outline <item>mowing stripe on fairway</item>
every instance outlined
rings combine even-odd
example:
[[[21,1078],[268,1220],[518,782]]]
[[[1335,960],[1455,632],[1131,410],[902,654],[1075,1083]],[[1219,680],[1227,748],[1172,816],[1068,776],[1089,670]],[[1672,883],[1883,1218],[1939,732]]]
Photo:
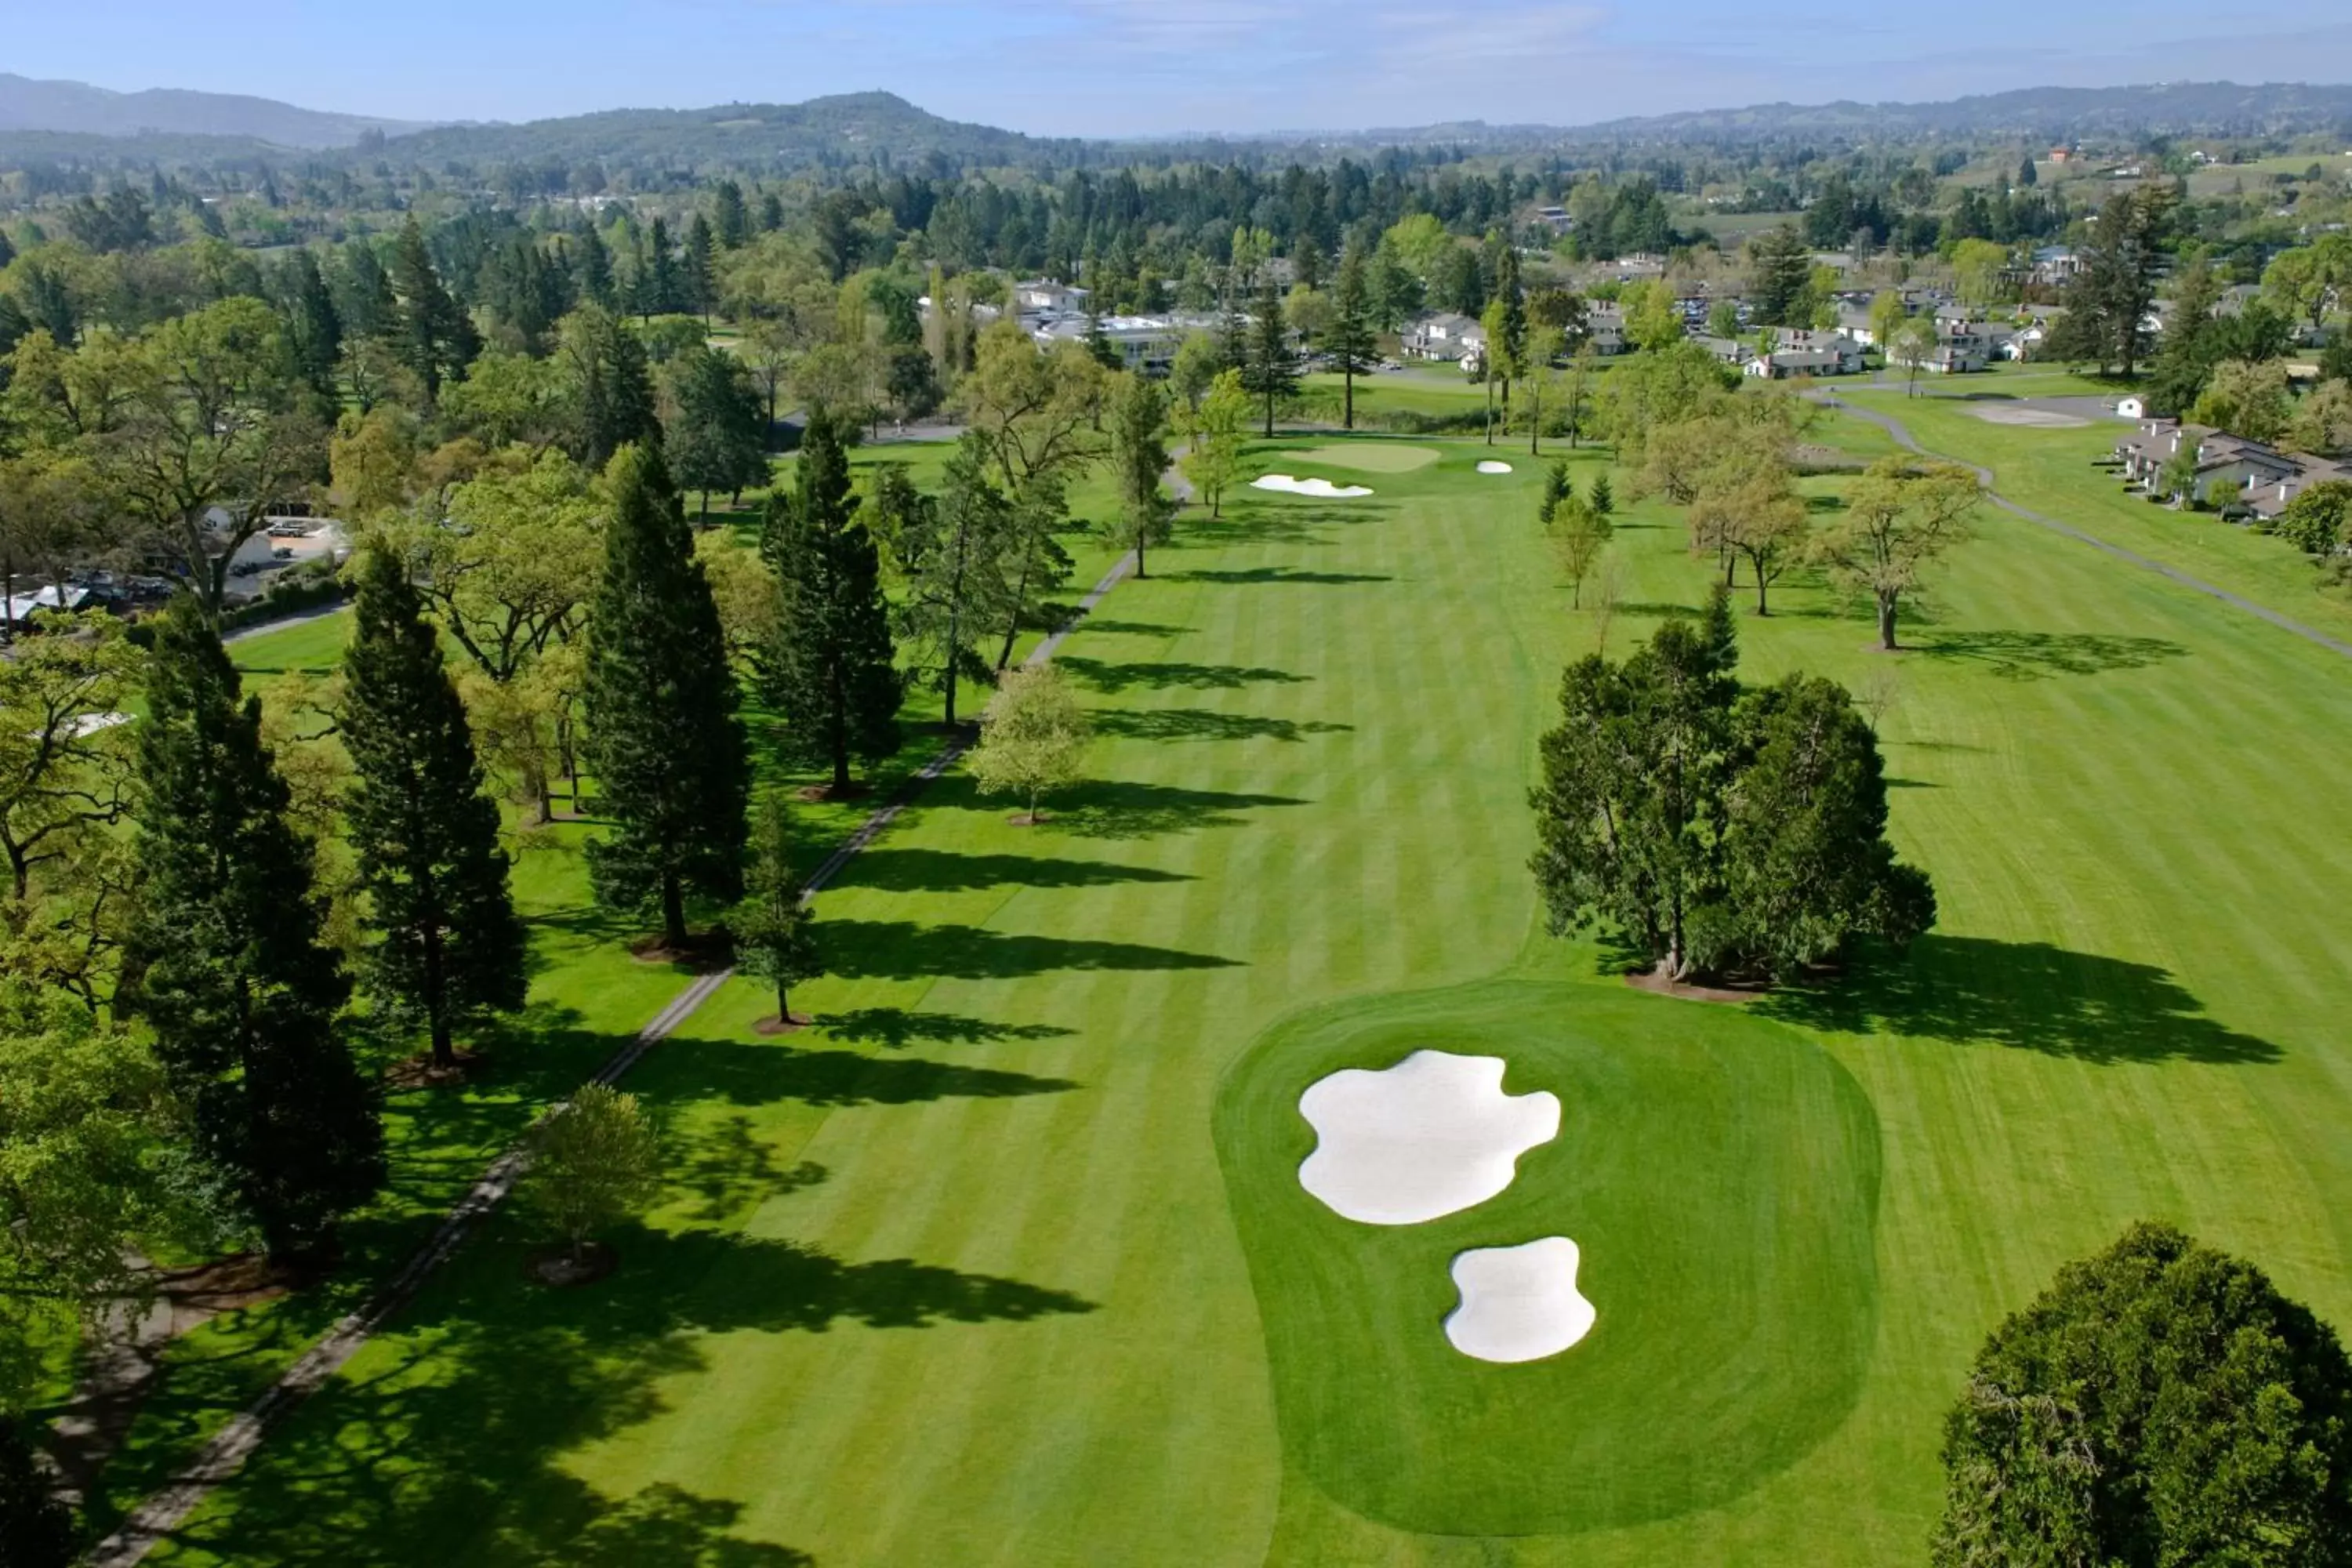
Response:
[[[1987,498],[2001,510],[2155,573],[2186,587],[2223,602],[2347,658],[2352,658],[2352,645],[2217,585],[2011,500],[1992,488],[1996,479],[1991,469],[1974,463],[1962,463],[1985,484]],[[1899,444],[1925,457],[1958,461],[1927,450],[1895,416],[1854,405],[1826,393],[1810,395],[1825,405],[1849,413],[1885,430]]]
[[[193,1514],[217,1485],[234,1476],[258,1447],[269,1428],[333,1377],[380,1327],[412,1299],[420,1286],[509,1195],[526,1165],[526,1144],[520,1141],[495,1160],[419,1251],[361,1310],[345,1317],[299,1357],[257,1400],[230,1419],[173,1482],[142,1503],[87,1558],[92,1568],[125,1568],[139,1563]],[[961,733],[910,778],[817,868],[803,887],[803,901],[812,899],[968,748],[970,737]],[[590,1079],[594,1083],[614,1085],[654,1046],[675,1031],[734,974],[730,967],[697,977]],[[1080,602],[1072,616],[1027,655],[1024,668],[1047,663],[1071,632],[1135,566],[1132,552],[1121,556]],[[551,1108],[539,1121],[560,1112],[567,1101]]]

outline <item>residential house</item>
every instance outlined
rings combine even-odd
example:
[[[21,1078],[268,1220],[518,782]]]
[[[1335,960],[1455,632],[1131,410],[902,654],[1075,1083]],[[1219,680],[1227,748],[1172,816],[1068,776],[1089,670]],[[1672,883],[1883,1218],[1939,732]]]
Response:
[[[2082,270],[2082,260],[2073,248],[2062,246],[2037,247],[2032,253],[2026,275],[2029,281],[2041,286],[2053,288],[2063,285]]]
[[[1623,353],[1630,346],[1625,337],[1623,314],[1621,307],[1612,302],[1603,301],[1591,304],[1587,312],[1586,328],[1588,339],[1596,354],[1609,357]]]
[[[2210,427],[2165,419],[2146,419],[2136,426],[2133,434],[2119,440],[2114,449],[2126,481],[2152,493],[2167,482],[2163,476],[2185,446],[2195,453],[2193,495],[2230,500],[2271,489],[2284,482],[2299,481],[2319,460],[2297,458],[2269,446]]]
[[[1081,313],[1087,310],[1090,291],[1082,287],[1062,284],[1046,279],[1017,281],[1013,287],[1015,310],[1023,313],[1038,312],[1049,314]]]
[[[2265,522],[2274,521],[2298,494],[2315,484],[2333,481],[2352,481],[2352,463],[2331,461],[2297,454],[2287,455],[2298,464],[2298,471],[2291,477],[2273,479],[2250,479],[2241,490],[2233,506]]]
[[[1535,221],[1555,235],[1565,235],[1573,228],[1573,220],[1563,207],[1557,205],[1546,205],[1536,208]]]
[[[1697,334],[1688,340],[1709,352],[1721,364],[1744,367],[1749,356],[1748,350],[1736,339]]]
[[[1775,380],[1801,376],[1818,376],[1845,374],[1842,367],[1844,362],[1838,353],[1829,350],[1776,350],[1771,353],[1749,357],[1743,365],[1744,374],[1752,377]]]
[[[1842,330],[1822,331],[1804,329],[1784,329],[1780,333],[1775,345],[1776,353],[1784,353],[1829,356],[1835,368],[1808,374],[1854,374],[1865,370],[1864,345]]]
[[[1425,315],[1408,324],[1401,337],[1401,353],[1407,358],[1454,363],[1482,358],[1486,341],[1484,329],[1475,318],[1454,312],[1440,312]]]
[[[1032,329],[1032,338],[1046,348],[1064,341],[1087,342],[1097,334],[1119,356],[1124,368],[1155,377],[1167,375],[1183,339],[1196,331],[1214,330],[1214,318],[1177,314],[1161,316],[1109,316],[1092,321],[1084,317],[1062,317]]]

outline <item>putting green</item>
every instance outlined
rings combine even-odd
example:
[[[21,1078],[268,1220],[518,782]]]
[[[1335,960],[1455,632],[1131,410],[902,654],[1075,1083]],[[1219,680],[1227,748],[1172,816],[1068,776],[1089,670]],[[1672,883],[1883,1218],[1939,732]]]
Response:
[[[1844,1420],[1859,1392],[1875,1326],[1874,1217],[1880,1163],[1877,1126],[1867,1099],[1842,1068],[1797,1033],[1742,1011],[1619,992],[1606,985],[1506,980],[1346,1002],[1289,1019],[1255,1043],[1220,1086],[1214,1134],[1263,1317],[1284,1447],[1292,1463],[1348,1510],[1410,1531],[1470,1536],[1557,1533],[1665,1519],[1724,1502],[1787,1466]],[[1562,1101],[1560,1136],[1523,1154],[1514,1184],[1496,1198],[1423,1225],[1351,1224],[1300,1188],[1297,1168],[1316,1142],[1297,1107],[1301,1089],[1340,1067],[1385,1068],[1422,1047],[1506,1058],[1509,1092],[1551,1089]],[[1573,1238],[1583,1257],[1579,1284],[1599,1316],[1582,1342],[1541,1362],[1497,1365],[1460,1354],[1440,1326],[1458,1299],[1447,1265],[1463,1248],[1513,1246],[1555,1233]]]
[[[1435,464],[1441,453],[1434,447],[1398,443],[1374,442],[1348,442],[1281,455],[1298,463],[1377,473],[1403,473]]]

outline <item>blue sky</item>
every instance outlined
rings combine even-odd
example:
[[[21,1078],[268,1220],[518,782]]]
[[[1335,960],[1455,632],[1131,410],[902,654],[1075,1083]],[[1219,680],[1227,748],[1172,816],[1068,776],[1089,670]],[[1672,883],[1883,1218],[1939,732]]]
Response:
[[[156,85],[248,92],[314,107],[410,118],[529,119],[606,108],[795,100],[822,93],[884,87],[939,113],[1049,135],[1406,126],[1450,119],[1576,123],[1629,114],[1761,102],[1937,99],[2020,87],[2197,79],[2352,80],[2352,25],[2340,0],[2270,0],[2244,8],[2157,0],[1914,5],[1900,0],[1794,0],[1787,9],[1746,0],[1010,0],[985,5],[919,0],[812,4],[805,0],[407,0],[393,7],[268,0],[97,0],[86,5],[24,5],[0,44],[0,69],[130,89]]]

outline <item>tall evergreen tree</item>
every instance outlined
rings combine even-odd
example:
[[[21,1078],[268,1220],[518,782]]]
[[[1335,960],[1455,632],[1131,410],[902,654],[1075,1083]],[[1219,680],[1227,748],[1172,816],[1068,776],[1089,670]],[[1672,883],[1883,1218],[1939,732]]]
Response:
[[[597,306],[583,306],[562,323],[562,355],[576,399],[578,427],[571,447],[587,467],[603,468],[624,445],[657,445],[661,434],[646,350],[635,333],[619,319]]]
[[[375,993],[391,1012],[420,1020],[429,1032],[433,1059],[444,1068],[454,1064],[453,1030],[485,1013],[519,1009],[527,993],[525,931],[512,906],[496,803],[487,795],[465,708],[445,668],[436,629],[423,617],[421,601],[392,552],[371,549],[362,565],[353,637],[344,658],[346,689],[339,730],[357,774],[345,817],[378,942],[373,952]]]
[[[648,226],[643,277],[645,296],[639,310],[643,315],[676,312],[688,308],[685,300],[685,288],[666,219],[656,216]]]
[[[572,237],[567,250],[577,295],[582,301],[610,310],[616,301],[613,261],[609,247],[593,226],[583,224]]]
[[[432,262],[420,227],[413,215],[405,222],[395,244],[391,280],[400,301],[400,352],[404,363],[423,381],[428,396],[436,396],[444,379],[459,379],[482,346],[471,321],[444,286]]]
[[[980,651],[981,639],[1006,615],[1012,590],[1006,576],[1013,521],[1012,505],[990,479],[991,461],[985,440],[968,431],[945,469],[943,491],[935,500],[916,491],[901,468],[890,465],[877,474],[871,503],[877,515],[895,518],[897,526],[887,531],[907,590],[901,623],[922,660],[938,666],[947,725],[957,723],[960,684],[966,675],[984,679],[989,667]]]
[[[331,291],[312,252],[305,247],[295,250],[291,263],[291,285],[289,314],[292,328],[291,342],[297,360],[311,384],[323,394],[332,395],[342,347],[343,327]]]
[[[1758,325],[1809,327],[1811,250],[1802,232],[1791,223],[1759,237],[1750,242],[1751,274],[1749,283],[1749,296]]]
[[[825,970],[814,932],[814,916],[792,862],[793,829],[789,809],[782,798],[771,794],[759,809],[746,895],[730,919],[736,938],[739,968],[776,986],[779,1026],[796,1023],[788,1006],[791,985],[821,976]]]
[[[785,720],[787,745],[808,761],[830,763],[834,791],[848,791],[852,757],[871,761],[895,752],[901,742],[895,717],[905,695],[892,648],[876,543],[855,508],[840,417],[823,408],[812,412],[796,467],[793,494],[771,499],[763,530],[761,552],[781,581],[782,598],[775,640],[760,661],[768,697]]]
[[[700,491],[702,518],[707,523],[710,493],[715,489],[738,494],[746,487],[765,481],[769,473],[764,444],[766,423],[763,408],[748,372],[735,355],[699,344],[684,352],[666,366],[664,450],[680,487]]]
[[[707,319],[716,301],[718,240],[708,218],[698,211],[690,222],[681,260],[680,283],[686,307],[703,314]]]
[[[197,1148],[231,1178],[272,1255],[301,1254],[327,1241],[336,1217],[369,1199],[384,1173],[377,1102],[349,1053],[338,1019],[351,989],[339,953],[322,940],[324,903],[313,888],[313,849],[289,822],[289,792],[260,735],[260,700],[241,696],[239,678],[194,595],[185,595],[155,623],[146,720],[140,728],[137,859],[143,877],[142,906],[125,965],[155,1037],[155,1053],[190,1111]]]
[[[592,881],[600,902],[628,910],[659,909],[666,941],[675,950],[686,942],[685,899],[690,891],[730,902],[740,895],[749,784],[746,737],[737,712],[738,693],[718,612],[676,489],[657,451],[630,445],[615,455],[605,475],[610,507],[604,568],[591,607],[584,702],[588,754],[614,831],[588,847]]]
[[[388,340],[395,336],[400,325],[399,300],[373,245],[365,239],[353,239],[342,248],[336,303],[347,335]]]
[[[1353,429],[1353,380],[1369,373],[1378,364],[1377,345],[1365,258],[1360,247],[1350,245],[1343,255],[1334,288],[1332,318],[1323,335],[1323,348],[1343,377],[1343,428]]]
[[[748,243],[751,234],[750,216],[740,184],[733,179],[723,179],[716,186],[714,199],[716,239],[720,246],[731,251]]]
[[[1166,401],[1159,384],[1138,374],[1122,374],[1110,400],[1111,465],[1118,508],[1116,538],[1135,552],[1139,580],[1145,576],[1147,546],[1167,539],[1175,507],[1160,482],[1170,462],[1165,444]]]
[[[1247,360],[1243,368],[1245,389],[1263,401],[1265,437],[1273,437],[1276,400],[1293,395],[1298,387],[1297,363],[1289,338],[1281,296],[1270,275],[1261,285],[1250,327]]]

